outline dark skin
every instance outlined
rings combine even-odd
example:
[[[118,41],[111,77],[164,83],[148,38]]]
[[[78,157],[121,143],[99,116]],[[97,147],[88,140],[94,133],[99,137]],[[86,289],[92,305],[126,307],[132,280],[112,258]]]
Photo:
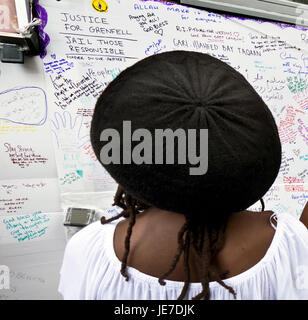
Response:
[[[130,242],[130,250],[127,265],[139,270],[144,273],[158,278],[168,270],[172,262],[177,249],[177,233],[185,222],[184,216],[180,214],[152,207],[137,215]],[[268,220],[273,211],[265,211],[260,214],[250,211],[243,211],[231,214],[227,224],[225,235],[225,244],[212,261],[212,265],[216,267],[219,273],[225,275],[224,278],[229,278],[245,271],[249,269],[261,260],[264,256],[273,239],[275,231],[270,224]],[[125,250],[124,243],[129,222],[126,218],[117,225],[114,236],[114,249],[117,256],[121,261]],[[193,249],[190,250],[190,266],[191,282],[200,282],[199,270],[200,262]],[[185,281],[185,277],[183,263],[183,254],[175,269],[166,279],[177,281]],[[300,219],[300,220],[308,229],[308,202],[307,202]]]

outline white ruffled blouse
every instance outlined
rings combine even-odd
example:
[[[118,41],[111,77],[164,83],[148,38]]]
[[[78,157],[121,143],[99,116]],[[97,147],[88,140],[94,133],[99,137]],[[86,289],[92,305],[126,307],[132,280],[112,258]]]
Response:
[[[132,267],[127,267],[129,282],[120,274],[121,264],[114,251],[113,238],[115,228],[120,219],[114,222],[102,225],[99,220],[84,228],[73,236],[69,241],[66,247],[60,275],[59,291],[65,299],[110,300],[176,300],[181,292],[184,282],[167,280],[165,286],[161,286],[158,282],[158,278],[145,274]],[[289,214],[280,214],[275,216],[277,221],[276,231],[270,246],[265,255],[257,264],[242,273],[227,279],[223,281],[235,290],[238,299],[252,300],[285,299],[308,299],[308,230],[298,219]],[[211,300],[234,300],[233,294],[216,282],[210,282]],[[185,299],[191,299],[202,291],[201,283],[191,283]]]

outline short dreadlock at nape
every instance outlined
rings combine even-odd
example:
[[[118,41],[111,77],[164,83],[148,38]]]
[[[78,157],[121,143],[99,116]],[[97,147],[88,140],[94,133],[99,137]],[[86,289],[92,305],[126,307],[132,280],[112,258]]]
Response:
[[[173,272],[179,260],[182,253],[184,252],[184,264],[185,280],[183,288],[178,300],[184,299],[189,288],[190,280],[189,255],[191,247],[200,258],[201,262],[201,277],[202,291],[192,300],[198,300],[202,299],[206,300],[210,299],[209,281],[212,279],[228,290],[236,300],[236,294],[233,288],[223,282],[224,275],[220,275],[216,269],[211,263],[224,244],[225,236],[224,238],[227,221],[227,217],[222,221],[214,223],[202,223],[194,221],[185,214],[186,221],[178,233],[178,247],[172,263],[168,271],[159,277],[158,281],[162,285],[166,284],[164,280]],[[128,257],[130,248],[130,240],[134,224],[135,224],[137,214],[142,212],[151,206],[137,200],[126,192],[119,186],[115,195],[113,204],[123,209],[121,213],[116,216],[109,219],[101,218],[101,223],[105,224],[123,217],[130,219],[125,240],[125,251],[122,259],[121,272],[128,282],[129,278],[126,270]],[[264,202],[261,198],[262,210],[264,212]]]
[[[126,269],[127,261],[130,248],[130,239],[132,232],[133,227],[135,223],[136,218],[136,214],[137,214],[149,208],[150,206],[143,203],[135,199],[130,195],[128,194],[119,186],[115,195],[113,204],[123,209],[123,211],[119,214],[114,217],[107,219],[103,216],[101,219],[101,223],[104,224],[111,222],[120,218],[121,217],[129,218],[130,222],[127,230],[127,234],[125,240],[125,250],[124,255],[122,259],[121,273],[126,279],[127,282],[129,279]]]

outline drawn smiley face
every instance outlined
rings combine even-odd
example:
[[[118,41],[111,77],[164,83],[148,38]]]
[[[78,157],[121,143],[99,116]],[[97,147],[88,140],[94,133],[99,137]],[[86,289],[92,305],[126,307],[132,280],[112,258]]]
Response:
[[[107,5],[106,1],[102,0],[92,0],[92,6],[96,11],[101,12],[107,12],[108,10],[108,3]]]

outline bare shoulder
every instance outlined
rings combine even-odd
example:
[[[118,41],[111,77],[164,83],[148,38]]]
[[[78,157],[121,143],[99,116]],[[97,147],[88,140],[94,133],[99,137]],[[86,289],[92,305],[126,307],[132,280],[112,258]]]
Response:
[[[230,226],[232,231],[235,231],[232,229],[236,228],[238,232],[239,231],[244,232],[251,234],[252,229],[261,231],[262,230],[269,230],[271,229],[269,221],[270,217],[273,213],[273,211],[255,212],[246,210],[232,215],[230,220],[229,221],[228,225]]]
[[[233,214],[227,226],[225,237],[225,245],[218,254],[217,267],[223,273],[225,273],[227,278],[237,275],[247,270],[259,262],[265,255],[271,243],[275,233],[275,231],[271,226],[269,221],[272,211],[260,212],[244,211],[239,213]]]
[[[300,220],[308,229],[308,200],[303,210],[302,214],[300,218]]]
[[[258,246],[260,250],[265,252],[270,244],[275,232],[270,223],[270,217],[273,213],[272,211],[258,212],[247,211],[243,211],[232,216],[227,226],[226,233],[226,243],[229,239],[230,244],[237,246],[245,247],[245,251],[249,251],[253,252],[255,250],[255,246]],[[262,251],[260,254],[262,255]]]

